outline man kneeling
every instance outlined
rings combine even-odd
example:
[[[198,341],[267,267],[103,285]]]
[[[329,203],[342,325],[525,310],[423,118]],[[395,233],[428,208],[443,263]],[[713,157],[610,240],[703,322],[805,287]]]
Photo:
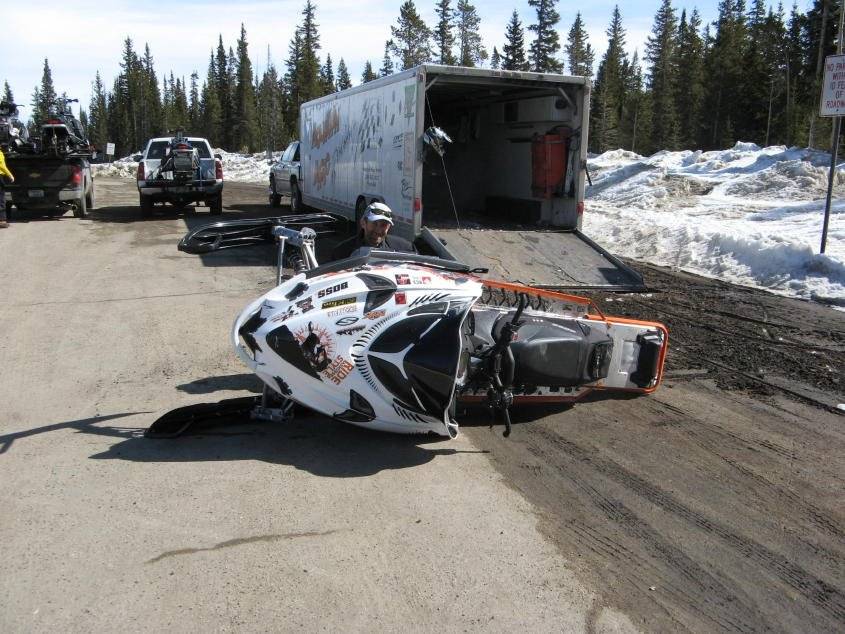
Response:
[[[379,202],[373,202],[366,209],[360,221],[359,230],[355,236],[339,244],[332,252],[332,260],[346,259],[356,250],[361,247],[368,247],[391,251],[416,253],[415,248],[409,241],[397,236],[387,236],[393,225],[392,211],[386,204]]]

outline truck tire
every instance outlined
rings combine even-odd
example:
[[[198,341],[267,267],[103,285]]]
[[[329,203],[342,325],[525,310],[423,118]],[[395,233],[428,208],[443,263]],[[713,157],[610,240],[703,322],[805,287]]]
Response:
[[[94,209],[95,205],[95,196],[94,183],[92,182],[89,192],[86,196],[86,201],[87,207],[89,211]]]
[[[87,215],[87,196],[83,195],[81,198],[76,201],[76,206],[73,212],[74,217],[81,218],[85,218]]]
[[[145,218],[151,217],[153,213],[153,203],[151,199],[142,195],[140,197],[140,206],[141,216]]]
[[[277,208],[281,206],[281,202],[282,196],[276,193],[275,179],[271,177],[270,182],[270,186],[269,203],[272,208]]]
[[[298,214],[304,212],[304,206],[302,200],[302,195],[297,181],[291,181],[291,200],[290,207],[291,213]]]
[[[222,192],[221,194],[212,199],[209,203],[209,211],[210,215],[221,215],[223,210],[222,205]]]

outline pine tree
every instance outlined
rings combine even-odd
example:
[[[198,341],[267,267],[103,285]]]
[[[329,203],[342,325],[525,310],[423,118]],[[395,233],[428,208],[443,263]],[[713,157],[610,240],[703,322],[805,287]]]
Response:
[[[201,115],[202,123],[201,127],[203,135],[208,138],[213,147],[220,147],[222,143],[222,112],[219,97],[220,92],[217,84],[219,80],[214,52],[212,51],[210,58],[207,76],[202,88],[201,97]]]
[[[9,103],[14,103],[14,98],[13,93],[8,81],[4,81],[4,87],[2,101]]]
[[[458,0],[455,13],[455,22],[457,31],[456,38],[458,46],[458,65],[466,67],[474,67],[483,63],[488,57],[488,53],[483,45],[481,36],[479,32],[480,20],[475,7],[467,0]]]
[[[198,80],[198,74],[196,70],[191,73],[190,80],[190,88],[188,109],[189,115],[189,123],[188,127],[192,134],[199,134],[201,129],[200,106],[200,102]]]
[[[341,58],[338,64],[336,87],[336,91],[341,91],[352,87],[352,84],[347,66],[343,58]]]
[[[671,5],[671,0],[664,0],[656,13],[652,30],[653,35],[648,37],[646,45],[646,58],[651,64],[648,82],[654,108],[652,126],[652,143],[659,149],[677,150],[678,146],[678,121],[676,107],[676,89],[678,85],[678,69],[676,53],[676,37],[678,28],[674,9]]]
[[[258,122],[258,130],[261,137],[257,139],[257,147],[264,147],[265,151],[271,152],[282,149],[284,142],[284,128],[281,116],[282,108],[282,92],[277,71],[270,58],[270,51],[268,46],[267,57],[267,67],[257,88],[256,103]]]
[[[612,15],[611,22],[606,32],[608,39],[608,47],[599,65],[594,88],[591,106],[591,123],[590,142],[595,152],[602,152],[619,147],[619,122],[624,105],[626,70],[628,66],[627,56],[625,52],[625,34],[618,6],[616,6]]]
[[[785,41],[785,141],[787,145],[798,144],[797,139],[801,138],[800,115],[800,105],[798,97],[799,84],[803,78],[803,59],[802,36],[803,26],[805,19],[803,15],[798,12],[797,3],[794,3],[790,14]]]
[[[295,138],[297,132],[296,127],[298,119],[299,106],[301,102],[300,78],[298,71],[302,56],[302,37],[299,29],[296,29],[289,45],[289,55],[286,61],[286,73],[284,78],[285,92],[284,108],[285,114],[285,124],[287,136]]]
[[[652,119],[651,96],[644,90],[642,70],[640,65],[637,51],[635,51],[630,64],[625,66],[625,95],[624,104],[621,110],[619,125],[619,140],[621,146],[634,152],[645,153],[650,153],[652,146],[651,136],[652,130],[651,123]]]
[[[528,27],[536,36],[530,47],[528,56],[531,64],[531,70],[543,73],[559,73],[563,71],[563,64],[555,58],[560,49],[559,38],[555,26],[561,18],[555,8],[556,0],[528,0],[528,4],[536,9],[537,23]]]
[[[57,98],[57,94],[54,88],[51,69],[47,58],[45,58],[40,86],[35,88],[32,98],[33,109],[30,123],[31,133],[35,130],[39,130],[41,125],[48,117],[51,108],[55,105]]]
[[[141,117],[136,147],[140,147],[145,140],[161,132],[161,97],[157,78],[154,68],[153,58],[148,44],[145,44],[145,53],[138,70],[137,89],[139,94]]]
[[[106,91],[99,72],[97,70],[92,86],[92,93],[89,105],[89,121],[87,129],[90,142],[101,152],[105,152],[107,144],[109,140],[108,133],[108,122],[107,99]]]
[[[695,147],[700,137],[701,119],[701,107],[704,97],[704,80],[703,69],[704,43],[699,33],[701,22],[698,12],[694,9],[687,23],[686,12],[682,12],[678,30],[678,69],[676,99],[676,109],[678,117],[678,141],[681,147],[691,149]]]
[[[498,70],[501,68],[502,58],[498,51],[494,45],[492,56],[491,54],[491,69]]]
[[[394,66],[391,55],[391,51],[395,45],[391,39],[385,42],[385,48],[382,65],[379,71],[379,76],[382,77],[390,75],[394,73]]]
[[[222,33],[218,38],[215,60],[215,86],[217,90],[217,99],[220,109],[220,125],[217,140],[221,147],[232,149],[232,137],[231,133],[233,96],[231,92],[231,83],[229,79],[229,70],[228,59],[222,39]]]
[[[297,107],[297,117],[299,104],[309,101],[323,94],[320,78],[320,64],[318,53],[320,48],[318,29],[315,16],[316,7],[311,0],[307,0],[306,5],[302,11],[303,21],[300,27],[302,47],[301,52],[301,58],[297,69],[300,95]]]
[[[374,80],[379,76],[373,71],[372,64],[367,59],[362,75],[361,84],[366,83]]]
[[[248,52],[248,46],[245,29],[242,22],[239,38],[237,42],[236,75],[234,110],[234,127],[233,134],[234,148],[243,151],[250,151],[258,147],[256,124],[256,97],[252,67]]]
[[[569,70],[569,74],[576,76],[581,76],[592,77],[595,54],[591,46],[588,41],[588,38],[580,12],[577,12],[575,19],[568,33],[568,39],[565,49]]]
[[[734,130],[736,121],[742,118],[741,108],[745,106],[737,98],[745,87],[746,79],[743,66],[743,55],[746,39],[746,30],[743,0],[721,0],[718,6],[718,16],[715,25],[716,33],[705,60],[704,119],[702,128],[703,136],[700,146],[706,148],[722,148],[732,146],[736,140]]]
[[[455,43],[455,37],[453,32],[455,11],[452,9],[450,0],[438,0],[435,10],[435,12],[438,17],[438,22],[433,34],[434,43],[437,48],[437,60],[439,64],[446,65],[457,65],[457,60],[453,51]]]
[[[504,70],[527,71],[530,67],[525,55],[524,40],[524,31],[516,10],[514,10],[505,31],[505,43],[502,50],[502,57],[501,68]]]
[[[323,89],[323,94],[329,94],[336,91],[334,70],[331,55],[327,53],[325,64],[322,66],[320,75]]]
[[[391,33],[392,37],[389,41],[389,51],[400,60],[402,65],[401,70],[405,70],[425,63],[431,60],[432,52],[430,43],[432,35],[431,31],[425,24],[416,9],[413,0],[406,0],[400,7],[400,12],[396,26],[391,26]]]

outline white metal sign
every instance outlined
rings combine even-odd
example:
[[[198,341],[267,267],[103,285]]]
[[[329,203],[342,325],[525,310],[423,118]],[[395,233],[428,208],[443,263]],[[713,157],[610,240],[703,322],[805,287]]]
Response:
[[[820,117],[835,117],[845,115],[845,55],[830,55],[825,58],[824,76],[820,106]]]
[[[114,155],[115,149],[115,144],[113,143],[107,143],[106,146],[106,154],[109,155]]]

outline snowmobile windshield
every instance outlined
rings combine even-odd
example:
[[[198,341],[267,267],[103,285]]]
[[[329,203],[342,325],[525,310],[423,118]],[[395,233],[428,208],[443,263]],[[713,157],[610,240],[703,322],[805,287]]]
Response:
[[[440,258],[409,253],[385,251],[375,249],[361,248],[356,251],[352,257],[327,263],[307,272],[306,277],[311,278],[334,272],[357,269],[366,266],[382,266],[392,264],[415,264],[441,270],[463,273],[471,273],[471,268],[460,262]]]

